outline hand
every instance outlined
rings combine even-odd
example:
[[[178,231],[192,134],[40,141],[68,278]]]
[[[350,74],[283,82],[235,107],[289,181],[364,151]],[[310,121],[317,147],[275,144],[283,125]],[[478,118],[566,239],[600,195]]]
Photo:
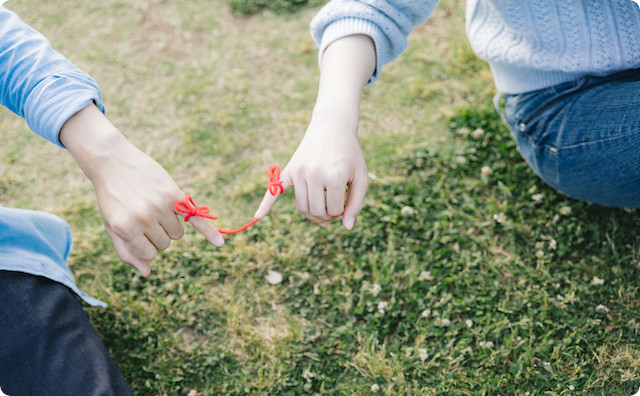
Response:
[[[60,132],[60,141],[65,145],[94,185],[98,203],[105,227],[121,260],[136,267],[144,277],[150,274],[149,264],[156,256],[158,251],[168,248],[171,241],[181,238],[184,231],[174,205],[176,201],[183,199],[185,195],[166,171],[158,163],[129,143],[94,105],[90,105],[67,120]],[[215,227],[204,218],[192,217],[188,221],[199,230],[209,242],[220,247],[225,241]]]
[[[294,187],[297,207],[300,212],[312,221],[323,226],[342,216],[344,227],[349,230],[353,227],[356,217],[361,211],[368,184],[368,175],[365,160],[357,139],[360,99],[362,90],[374,71],[376,64],[375,45],[370,37],[362,35],[352,35],[337,40],[328,46],[323,55],[319,89],[312,120],[302,141],[282,173],[283,188]],[[267,192],[255,216],[261,218],[266,215],[277,198]]]
[[[349,230],[353,227],[356,217],[362,209],[365,194],[368,187],[368,174],[363,153],[358,143],[353,123],[340,121],[337,117],[325,117],[318,114],[311,122],[304,138],[281,174],[284,189],[294,186],[297,210],[310,220],[322,226],[342,216],[344,227]],[[260,218],[266,215],[277,198],[267,191],[255,217]]]

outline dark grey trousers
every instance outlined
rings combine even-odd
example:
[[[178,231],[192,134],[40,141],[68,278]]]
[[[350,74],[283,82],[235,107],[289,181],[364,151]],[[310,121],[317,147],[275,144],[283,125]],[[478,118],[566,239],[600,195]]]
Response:
[[[99,336],[91,324],[76,295],[65,286],[45,278],[18,272],[0,271],[0,389],[9,396],[36,395],[133,395],[124,378],[108,354]]]

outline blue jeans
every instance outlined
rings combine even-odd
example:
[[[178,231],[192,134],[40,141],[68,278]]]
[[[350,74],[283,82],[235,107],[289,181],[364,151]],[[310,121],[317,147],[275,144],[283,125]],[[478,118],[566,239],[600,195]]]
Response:
[[[603,76],[590,76],[537,91],[513,95],[505,95],[505,118],[516,139],[519,151],[530,166],[548,185],[568,196],[580,200],[610,206],[629,208],[640,208],[640,69],[634,69]]]
[[[0,388],[3,393],[11,396],[26,395],[133,395],[124,378],[111,359],[85,313],[75,293],[61,284],[45,278],[18,272],[0,271]]]

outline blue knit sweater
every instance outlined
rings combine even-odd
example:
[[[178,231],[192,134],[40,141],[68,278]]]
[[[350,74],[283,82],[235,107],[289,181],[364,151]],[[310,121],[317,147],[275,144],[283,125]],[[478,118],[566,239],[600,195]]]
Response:
[[[585,75],[600,75],[633,68],[640,68],[640,8],[633,0],[467,0],[466,17],[466,31],[473,49],[478,56],[489,63],[497,89],[504,93],[522,93],[577,79]],[[383,66],[397,57],[407,48],[407,38],[414,27],[426,21],[437,5],[438,0],[332,0],[318,13],[311,23],[312,36],[320,48],[320,58],[328,45],[337,39],[354,34],[365,34],[371,36],[376,44],[377,69],[369,82],[373,83],[379,76]]]

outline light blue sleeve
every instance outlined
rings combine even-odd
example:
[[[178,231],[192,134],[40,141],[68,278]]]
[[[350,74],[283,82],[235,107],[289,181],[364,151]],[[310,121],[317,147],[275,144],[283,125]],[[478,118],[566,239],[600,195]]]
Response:
[[[312,36],[319,47],[319,61],[321,65],[323,52],[332,42],[343,37],[356,34],[368,35],[374,40],[376,49],[376,70],[369,81],[368,86],[379,78],[383,65],[393,60],[406,50],[408,43],[407,39],[414,27],[423,23],[427,20],[440,0],[333,0],[323,7],[313,19],[310,26]]]
[[[53,49],[44,36],[25,24],[16,14],[0,6],[0,103],[24,119],[33,131],[44,138],[62,147],[58,137],[61,127],[68,118],[93,102],[104,112],[100,90],[94,79],[86,73],[80,70]]]

